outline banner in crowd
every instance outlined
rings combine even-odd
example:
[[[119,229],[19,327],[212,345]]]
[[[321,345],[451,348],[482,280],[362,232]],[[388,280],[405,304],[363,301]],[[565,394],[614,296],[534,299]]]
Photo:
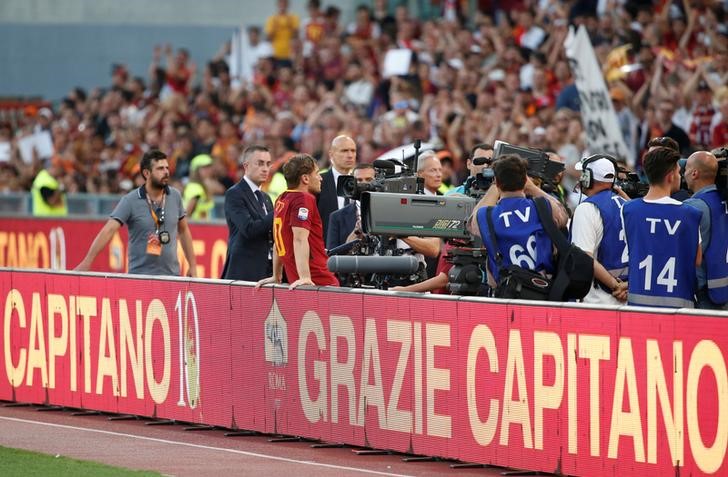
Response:
[[[620,129],[615,111],[592,45],[585,27],[581,25],[576,32],[571,28],[564,43],[565,50],[579,95],[582,121],[586,133],[588,150],[593,154],[600,153],[607,153],[626,161],[631,159],[633,155],[627,148]]]
[[[84,258],[94,239],[105,223],[106,219],[90,219],[86,220],[66,219],[52,219],[9,217],[0,217],[0,267],[27,268],[39,268],[57,270],[72,270]],[[197,223],[192,222],[190,226],[193,239],[193,247],[197,263],[197,277],[220,278],[226,256],[228,232],[226,225]],[[108,245],[97,257],[92,265],[91,271],[123,273],[128,270],[127,252],[128,246],[126,227],[122,227],[113,237]],[[188,268],[181,246],[177,246],[183,276]]]
[[[173,279],[163,280],[0,270],[0,297],[4,309],[0,331],[0,399],[68,406],[313,438],[334,442],[572,475],[725,475],[728,438],[728,322],[725,317],[658,313],[613,309],[527,305],[494,300],[447,297],[405,297],[390,293],[327,289],[254,288],[243,284]]]

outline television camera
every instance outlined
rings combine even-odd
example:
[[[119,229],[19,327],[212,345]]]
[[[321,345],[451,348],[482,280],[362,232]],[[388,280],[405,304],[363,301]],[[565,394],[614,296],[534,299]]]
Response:
[[[475,295],[479,293],[485,271],[486,253],[477,237],[472,237],[467,228],[468,222],[477,203],[494,181],[493,170],[489,168],[465,181],[466,196],[423,196],[423,181],[415,175],[418,154],[416,152],[412,168],[397,160],[376,160],[373,164],[376,171],[375,181],[368,183],[359,183],[351,176],[340,176],[337,185],[337,194],[360,200],[363,237],[330,251],[329,270],[347,277],[346,283],[352,286],[372,286],[386,289],[403,277],[412,277],[423,270],[420,263],[395,245],[395,237],[438,237],[450,243],[452,247],[446,258],[453,266],[449,273],[449,291],[454,294]],[[528,161],[528,176],[540,179],[541,185],[546,191],[556,186],[556,177],[564,168],[563,164],[550,160],[548,154],[543,151],[496,141],[493,161],[505,155],[516,155]],[[488,163],[489,159],[481,158],[482,163],[477,165]],[[353,254],[348,256],[337,256],[343,253]]]
[[[614,184],[615,186],[620,187],[623,192],[632,199],[643,197],[647,194],[650,185],[642,181],[638,173],[621,170],[618,173],[618,177]]]

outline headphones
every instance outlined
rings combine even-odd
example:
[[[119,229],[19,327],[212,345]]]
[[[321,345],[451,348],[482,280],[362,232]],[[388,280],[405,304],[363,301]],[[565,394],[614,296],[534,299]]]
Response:
[[[590,156],[582,161],[582,171],[579,180],[579,184],[582,190],[590,189],[594,184],[593,172],[588,166],[600,159],[607,159],[613,164],[615,173],[612,182],[612,187],[617,179],[617,173],[619,169],[616,159],[612,156],[607,154],[595,154]]]

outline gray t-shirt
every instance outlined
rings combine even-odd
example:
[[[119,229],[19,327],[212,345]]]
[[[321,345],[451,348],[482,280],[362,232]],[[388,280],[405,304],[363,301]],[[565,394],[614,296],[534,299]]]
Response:
[[[129,273],[134,274],[163,275],[180,276],[180,267],[177,255],[177,241],[178,221],[185,217],[181,194],[174,188],[169,187],[164,204],[164,223],[160,225],[160,230],[169,232],[170,238],[169,243],[161,245],[162,249],[161,255],[155,255],[147,253],[147,247],[149,236],[156,233],[157,227],[151,213],[144,186],[130,192],[122,198],[110,216],[122,224],[128,226],[129,242],[128,249]]]

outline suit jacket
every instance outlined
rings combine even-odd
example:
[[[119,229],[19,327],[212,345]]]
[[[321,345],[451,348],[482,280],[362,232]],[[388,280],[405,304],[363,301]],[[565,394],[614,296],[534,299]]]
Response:
[[[229,231],[227,255],[222,275],[223,279],[255,281],[271,276],[272,271],[269,256],[272,244],[273,204],[268,195],[263,194],[267,211],[265,215],[253,192],[246,181],[243,179],[225,192],[224,210]]]
[[[332,213],[330,217],[328,232],[326,238],[326,248],[330,250],[345,243],[348,236],[355,228],[357,216],[357,208],[355,202],[348,205]]]
[[[317,204],[323,225],[323,237],[328,237],[328,226],[331,214],[338,210],[338,198],[336,194],[336,183],[335,183],[332,168],[326,172],[322,174],[322,180],[321,191],[317,198]]]

